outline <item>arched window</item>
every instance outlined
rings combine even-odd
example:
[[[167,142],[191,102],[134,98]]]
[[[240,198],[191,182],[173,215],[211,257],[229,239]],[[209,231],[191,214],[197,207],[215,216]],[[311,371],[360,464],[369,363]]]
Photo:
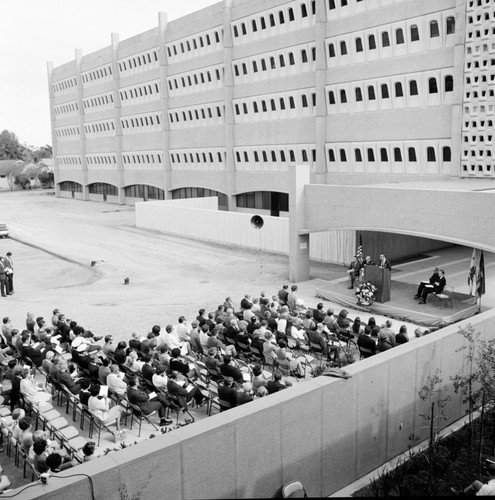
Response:
[[[253,19],[252,22],[252,30],[253,32],[257,32],[257,24],[255,19]]]
[[[331,43],[328,45],[329,53],[329,57],[331,58],[335,57],[335,49],[333,43]]]
[[[279,22],[280,24],[284,24],[285,22],[284,14],[283,11],[279,11]]]
[[[397,147],[395,148],[394,149],[394,161],[397,162],[402,162],[402,156],[401,149]]]
[[[357,147],[354,151],[355,155],[355,161],[358,162],[362,162],[362,154],[360,149],[358,148]]]
[[[328,156],[329,162],[335,162],[335,154],[333,149],[329,149],[328,152]]]
[[[389,98],[389,92],[388,87],[386,84],[382,84],[381,87],[381,97],[384,99]]]
[[[419,41],[420,39],[418,26],[416,25],[412,25],[410,28],[410,32],[411,42]]]
[[[289,64],[291,65],[295,65],[295,61],[294,54],[291,52],[290,51],[288,55],[289,57]]]
[[[306,150],[304,148],[302,151],[302,161],[304,162],[308,162],[308,155]]]
[[[372,34],[368,36],[368,42],[369,50],[373,50],[376,49],[376,43],[374,35],[372,35]]]
[[[368,148],[367,151],[367,158],[369,162],[373,162],[375,161],[374,150],[372,148]]]
[[[385,47],[389,47],[390,45],[390,40],[388,32],[382,32],[381,36],[382,42],[382,46]]]
[[[239,36],[238,29],[238,28],[235,24],[234,27],[234,37],[238,37]]]
[[[343,89],[341,90],[340,91],[340,99],[341,103],[347,103],[346,91]]]
[[[341,41],[343,42],[340,42],[340,49],[341,55],[347,55],[347,50],[345,41]]]
[[[241,31],[243,35],[246,35],[247,33],[246,27],[245,23],[241,23]]]
[[[331,105],[335,104],[335,96],[333,91],[329,91],[328,94],[329,100],[329,104]]]
[[[443,161],[446,162],[450,162],[451,160],[451,148],[447,146],[444,146],[442,150]]]
[[[402,84],[401,82],[397,82],[394,84],[395,90],[395,96],[398,97],[404,97]]]
[[[285,61],[284,56],[285,55],[281,54],[279,56],[279,61],[280,67],[285,67]]]
[[[289,8],[288,11],[289,21],[291,22],[295,20],[294,11],[292,8]]]
[[[409,83],[409,92],[410,96],[417,96],[418,94],[418,90],[417,81],[415,80],[410,80]]]
[[[368,94],[368,99],[371,100],[375,100],[376,98],[375,94],[375,90],[373,86],[368,86],[368,90],[367,88]]]
[[[400,28],[398,28],[395,32],[396,44],[402,44],[405,42],[404,37],[403,30]]]
[[[438,89],[437,82],[436,78],[432,78],[429,78],[428,83],[429,88],[429,92],[430,94],[434,94],[438,93]]]
[[[444,86],[445,92],[452,92],[454,87],[453,76],[451,75],[446,75],[444,81]]]
[[[307,7],[305,3],[302,3],[301,6],[301,16],[304,18],[308,16],[307,9]]]
[[[304,49],[301,50],[301,55],[302,61],[303,63],[307,63],[308,62],[307,51]]]
[[[361,102],[363,100],[362,91],[360,87],[356,87],[355,90],[355,98],[356,102]]]
[[[417,162],[416,152],[414,147],[409,147],[408,150],[408,161],[411,162]]]
[[[446,33],[447,35],[455,33],[455,18],[453,17],[448,17],[446,20]]]
[[[436,156],[434,147],[431,147],[431,146],[427,148],[427,161],[430,162],[435,162],[436,160]]]
[[[270,14],[269,17],[270,27],[274,27],[275,25],[275,18],[273,14]]]
[[[329,0],[329,10],[332,10],[336,8],[335,3],[335,1],[333,0]]]
[[[386,148],[380,148],[380,160],[383,162],[387,162],[388,160],[388,153]]]
[[[356,52],[362,52],[363,50],[363,48],[362,39],[359,37],[355,39],[355,42]]]
[[[439,36],[439,26],[437,21],[436,20],[432,20],[430,23],[430,38],[440,37]]]
[[[340,155],[340,161],[345,162],[347,161],[346,155],[346,151],[344,149],[340,149],[339,151]]]

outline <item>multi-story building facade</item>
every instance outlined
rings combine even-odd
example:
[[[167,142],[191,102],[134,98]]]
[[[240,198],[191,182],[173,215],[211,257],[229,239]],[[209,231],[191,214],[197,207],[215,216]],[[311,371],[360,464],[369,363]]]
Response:
[[[301,163],[311,165],[311,182],[325,184],[361,184],[458,178],[492,178],[495,71],[495,2],[488,0],[226,0],[170,23],[161,12],[156,28],[122,41],[112,34],[110,46],[84,56],[77,50],[75,60],[58,67],[48,66],[57,195],[130,204],[136,201],[218,195],[220,208],[278,215],[288,212],[288,164]]]

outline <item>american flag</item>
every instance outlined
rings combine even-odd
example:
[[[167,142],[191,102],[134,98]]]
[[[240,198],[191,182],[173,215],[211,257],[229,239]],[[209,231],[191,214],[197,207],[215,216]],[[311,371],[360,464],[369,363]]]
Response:
[[[356,254],[357,259],[362,262],[364,260],[363,255],[363,254],[362,235],[360,233],[359,240],[359,245]]]
[[[470,268],[469,270],[467,282],[469,287],[469,291],[470,295],[476,295],[476,269],[477,271],[476,264],[476,250],[477,249],[473,248],[473,252],[470,264]]]

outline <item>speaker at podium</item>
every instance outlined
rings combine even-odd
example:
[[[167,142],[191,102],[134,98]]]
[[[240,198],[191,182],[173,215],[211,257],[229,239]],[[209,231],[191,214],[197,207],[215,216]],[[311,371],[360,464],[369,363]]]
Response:
[[[376,266],[365,266],[364,273],[364,277],[365,281],[369,281],[379,289],[375,294],[374,298],[375,302],[383,303],[389,301],[390,301],[391,279],[391,272],[389,269],[383,268]]]

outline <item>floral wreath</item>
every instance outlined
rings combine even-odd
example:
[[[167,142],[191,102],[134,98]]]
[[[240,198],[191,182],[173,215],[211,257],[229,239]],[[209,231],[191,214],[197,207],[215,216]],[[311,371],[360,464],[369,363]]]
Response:
[[[370,283],[363,283],[358,286],[355,291],[356,296],[364,300],[373,298],[374,294],[378,291],[378,288],[374,285]]]

